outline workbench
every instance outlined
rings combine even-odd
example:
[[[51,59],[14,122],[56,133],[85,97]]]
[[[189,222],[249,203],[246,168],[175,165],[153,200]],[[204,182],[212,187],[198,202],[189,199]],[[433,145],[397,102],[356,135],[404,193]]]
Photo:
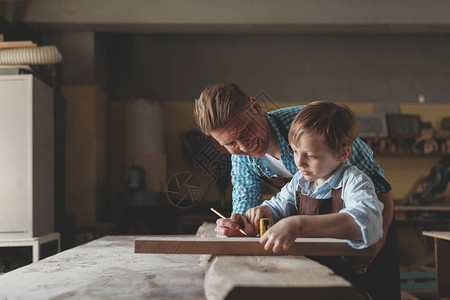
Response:
[[[425,206],[405,205],[407,206],[399,205],[395,205],[394,208],[394,215],[398,225],[420,225],[427,226],[448,225],[450,222],[450,206],[438,205],[440,206]]]
[[[204,271],[199,262],[200,255],[147,255],[134,253],[134,241],[138,236],[107,236],[80,246],[70,249],[7,273],[0,276],[0,299],[111,299],[205,299],[203,287],[204,277]]]
[[[226,293],[231,292],[240,295],[263,293],[260,300],[280,293],[280,288],[292,299],[298,299],[299,290],[305,299],[329,299],[330,295],[335,295],[334,299],[360,299],[353,289],[350,283],[327,268],[302,256],[217,256],[212,263],[210,255],[190,254],[149,254],[135,253],[135,242],[141,236],[107,236],[77,247],[67,250],[0,276],[0,299],[156,299],[205,299],[205,293],[212,299],[223,299],[223,287],[227,286]],[[332,242],[329,247],[339,249],[344,245],[343,251],[349,251],[344,242]],[[183,235],[179,239],[198,239],[198,237]],[[226,275],[229,270],[234,274],[239,273],[235,275]],[[165,239],[177,239],[176,235]],[[315,243],[307,240],[305,246],[309,248],[306,244]],[[263,280],[259,280],[258,276],[262,276]]]

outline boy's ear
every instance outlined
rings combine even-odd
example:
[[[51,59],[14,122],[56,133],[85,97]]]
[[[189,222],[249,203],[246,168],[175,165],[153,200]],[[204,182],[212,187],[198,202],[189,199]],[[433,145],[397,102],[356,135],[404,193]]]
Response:
[[[347,146],[343,146],[341,150],[341,154],[338,159],[340,163],[344,161],[350,156],[351,152],[351,146],[345,145]]]

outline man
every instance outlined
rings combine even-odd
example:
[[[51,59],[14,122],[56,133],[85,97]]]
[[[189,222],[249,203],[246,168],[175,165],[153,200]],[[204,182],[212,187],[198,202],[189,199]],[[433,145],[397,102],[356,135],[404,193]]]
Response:
[[[298,106],[280,109],[269,113],[263,113],[259,104],[254,98],[248,97],[235,83],[220,83],[206,88],[195,102],[194,117],[197,124],[204,133],[210,135],[232,155],[232,169],[231,173],[233,188],[233,214],[228,220],[218,219],[215,231],[218,236],[242,236],[239,230],[247,221],[244,215],[247,210],[257,206],[262,202],[261,189],[261,180],[265,181],[281,189],[292,177],[296,172],[296,168],[293,155],[288,143],[287,136],[291,123],[303,106]],[[373,157],[373,152],[363,141],[358,138],[353,145],[350,162],[368,175],[375,185],[378,198],[384,204],[383,217],[383,236],[377,244],[377,253],[383,247],[392,220],[393,210],[393,199],[390,185],[384,178],[383,172]],[[394,230],[389,230],[392,235]]]

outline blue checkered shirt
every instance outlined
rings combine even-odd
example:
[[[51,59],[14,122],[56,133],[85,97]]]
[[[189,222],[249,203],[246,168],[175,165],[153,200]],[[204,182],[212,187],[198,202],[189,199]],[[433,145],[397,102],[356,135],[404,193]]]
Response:
[[[272,171],[262,158],[256,158],[245,155],[231,155],[232,167],[231,173],[233,189],[232,193],[233,203],[233,213],[245,214],[248,209],[255,207],[261,204],[262,200],[261,189],[261,180],[258,168],[268,177],[280,177]],[[384,172],[373,158],[373,151],[361,139],[357,138],[352,147],[352,152],[350,158],[350,163],[356,166],[370,177],[374,183],[377,194],[387,192],[392,189],[384,177]],[[295,174],[298,170],[295,164],[293,153],[283,135],[272,116],[276,115],[288,131],[293,120],[298,113],[304,106],[294,106],[280,109],[264,114],[268,121],[276,137],[280,150],[282,163],[291,174]]]

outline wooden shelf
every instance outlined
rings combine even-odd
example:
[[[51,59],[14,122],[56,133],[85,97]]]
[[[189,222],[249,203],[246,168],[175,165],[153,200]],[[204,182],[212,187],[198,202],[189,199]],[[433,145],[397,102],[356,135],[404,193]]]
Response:
[[[446,155],[446,154],[437,153],[425,154],[405,153],[407,154],[387,153],[374,153],[374,157],[377,158],[390,158],[388,157],[397,158],[401,157],[404,158],[440,158]]]
[[[437,211],[441,212],[442,211],[446,211],[450,212],[450,206],[443,205],[441,206],[412,206],[414,205],[408,206],[403,206],[397,205],[399,206],[394,206],[394,211]]]

